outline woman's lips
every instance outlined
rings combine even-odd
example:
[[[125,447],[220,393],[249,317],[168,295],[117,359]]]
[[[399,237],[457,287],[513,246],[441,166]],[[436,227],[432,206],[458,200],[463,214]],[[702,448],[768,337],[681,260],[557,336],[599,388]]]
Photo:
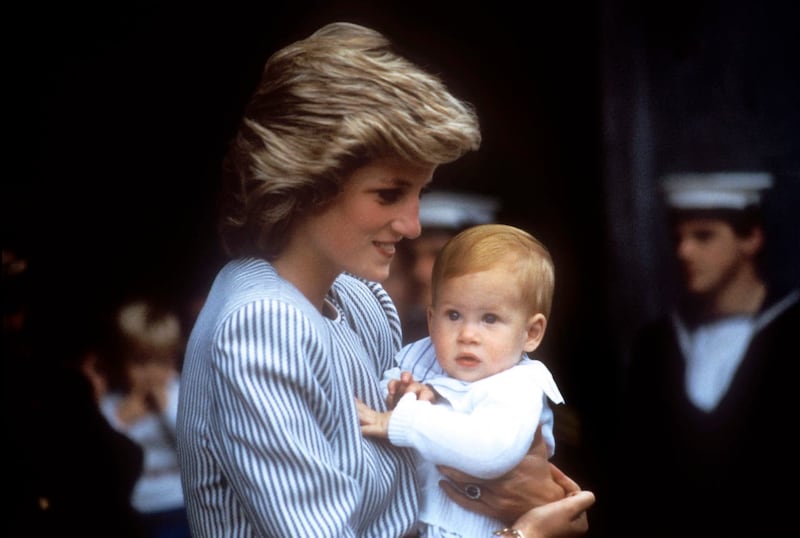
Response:
[[[390,257],[394,255],[396,251],[396,243],[392,242],[378,242],[376,241],[372,243],[386,256]]]

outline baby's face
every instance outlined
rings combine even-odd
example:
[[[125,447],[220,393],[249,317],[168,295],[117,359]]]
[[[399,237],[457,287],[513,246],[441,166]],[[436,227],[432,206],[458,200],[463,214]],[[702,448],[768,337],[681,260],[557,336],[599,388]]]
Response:
[[[464,275],[446,280],[439,288],[438,301],[429,310],[429,330],[439,363],[448,375],[464,381],[476,381],[507,369],[517,364],[530,342],[529,330],[533,317],[522,303],[514,274],[503,265],[488,270]]]

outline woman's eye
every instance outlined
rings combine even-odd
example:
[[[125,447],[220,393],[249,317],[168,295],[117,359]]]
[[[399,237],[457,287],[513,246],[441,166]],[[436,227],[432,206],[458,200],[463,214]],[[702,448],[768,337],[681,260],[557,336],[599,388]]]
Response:
[[[403,193],[402,189],[383,189],[376,192],[383,203],[391,204],[396,202],[402,197]]]

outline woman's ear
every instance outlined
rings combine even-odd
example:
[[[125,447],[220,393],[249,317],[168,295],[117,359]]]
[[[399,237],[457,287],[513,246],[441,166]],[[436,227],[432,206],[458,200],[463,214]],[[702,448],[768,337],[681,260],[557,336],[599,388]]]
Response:
[[[525,351],[529,353],[538,348],[544,336],[548,319],[542,313],[537,313],[529,318],[526,327],[526,338],[524,348]]]

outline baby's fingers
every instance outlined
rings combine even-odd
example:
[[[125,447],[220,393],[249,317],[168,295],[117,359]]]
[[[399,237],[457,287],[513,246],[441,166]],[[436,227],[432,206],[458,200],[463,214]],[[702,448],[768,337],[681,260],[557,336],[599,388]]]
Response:
[[[370,424],[374,423],[377,412],[369,407],[367,405],[357,398],[356,399],[356,407],[360,425]]]

